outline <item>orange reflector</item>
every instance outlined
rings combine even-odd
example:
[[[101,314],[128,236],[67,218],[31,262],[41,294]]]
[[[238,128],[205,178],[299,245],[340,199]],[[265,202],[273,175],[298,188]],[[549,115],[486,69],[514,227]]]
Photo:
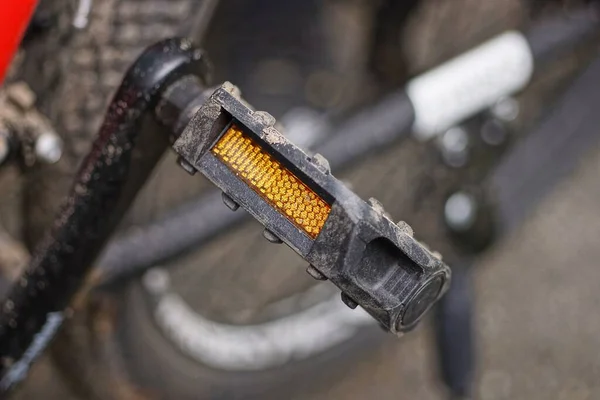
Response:
[[[261,148],[256,142],[249,137],[238,127],[232,124],[211,150],[215,155],[230,168],[257,193],[264,199],[312,238],[316,237],[321,231],[332,208],[325,201],[303,183],[292,173]]]

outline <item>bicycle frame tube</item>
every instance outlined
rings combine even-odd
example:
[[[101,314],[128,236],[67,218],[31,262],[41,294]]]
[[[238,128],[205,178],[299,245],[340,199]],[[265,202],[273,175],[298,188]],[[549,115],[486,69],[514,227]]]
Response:
[[[490,172],[486,189],[495,195],[502,232],[507,233],[515,229],[528,215],[532,208],[548,194],[556,182],[573,172],[585,151],[598,144],[598,129],[600,122],[597,110],[600,99],[600,57],[597,57],[571,85],[565,93],[536,128]]]

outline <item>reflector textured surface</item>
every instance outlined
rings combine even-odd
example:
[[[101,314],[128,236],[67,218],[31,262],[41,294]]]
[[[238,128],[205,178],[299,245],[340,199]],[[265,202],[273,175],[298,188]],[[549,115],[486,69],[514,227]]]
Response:
[[[212,152],[238,176],[271,205],[284,215],[311,238],[315,238],[320,233],[331,210],[330,206],[319,196],[291,172],[264,150],[253,140],[235,125],[231,126],[213,147]]]

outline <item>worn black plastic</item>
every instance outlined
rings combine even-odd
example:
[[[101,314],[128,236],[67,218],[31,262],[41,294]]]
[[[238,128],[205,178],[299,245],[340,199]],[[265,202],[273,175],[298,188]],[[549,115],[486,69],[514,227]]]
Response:
[[[226,82],[212,94],[174,144],[174,149],[190,168],[200,171],[231,199],[265,226],[269,241],[283,241],[307,261],[313,268],[341,289],[346,299],[346,304],[358,304],[390,332],[399,334],[413,328],[425,313],[446,290],[450,279],[450,271],[444,263],[412,237],[412,230],[404,223],[396,224],[389,219],[379,202],[373,199],[366,203],[340,181],[331,175],[328,161],[320,155],[310,157],[284,137],[274,126],[276,121],[269,113],[253,111],[240,97],[239,90]],[[214,144],[233,123],[261,145],[263,149],[287,168],[332,207],[321,231],[315,238],[307,235],[284,215],[271,206],[210,151]]]
[[[188,75],[195,75],[202,79],[206,77],[208,66],[201,51],[192,47],[189,41],[181,39],[170,39],[149,47],[129,70],[110,105],[97,139],[77,174],[76,180],[51,230],[36,250],[24,274],[16,283],[3,303],[0,314],[0,391],[4,393],[25,376],[31,362],[44,349],[65,316],[65,312],[73,296],[80,287],[98,254],[168,145],[170,129],[153,126],[149,121],[143,122],[157,104],[163,90],[178,79]]]

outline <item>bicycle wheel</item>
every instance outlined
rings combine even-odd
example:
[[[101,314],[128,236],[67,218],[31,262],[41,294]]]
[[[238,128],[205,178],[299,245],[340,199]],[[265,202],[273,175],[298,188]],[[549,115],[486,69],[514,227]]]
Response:
[[[139,392],[157,395],[196,398],[203,393],[210,397],[244,397],[264,395],[293,381],[298,389],[312,380],[301,371],[324,376],[328,370],[341,371],[347,359],[338,355],[339,351],[358,355],[363,331],[360,315],[341,321],[348,325],[350,334],[340,340],[321,343],[321,347],[300,341],[300,351],[286,349],[266,355],[264,342],[253,341],[255,351],[231,355],[232,342],[221,344],[219,356],[191,347],[188,342],[211,339],[206,337],[198,339],[165,329],[174,324],[195,322],[190,326],[198,328],[203,321],[224,329],[246,331],[234,337],[249,340],[257,335],[248,328],[296,317],[296,332],[306,310],[329,304],[329,296],[319,297],[297,261],[287,249],[265,244],[255,226],[249,225],[216,239],[203,249],[177,262],[168,280],[160,269],[151,270],[141,281],[122,289],[118,296],[103,296],[90,302],[88,317],[75,320],[63,335],[63,350],[56,351],[58,361],[88,397],[106,394]],[[90,31],[75,39],[73,58],[83,69],[80,77],[75,68],[73,78],[66,81],[62,92],[71,96],[67,104],[57,106],[60,124],[67,133],[67,150],[60,176],[67,177],[69,169],[63,165],[74,165],[85,149],[89,134],[88,118],[95,114],[94,107],[103,107],[102,92],[108,93],[118,80],[119,69],[124,67],[133,47],[143,46],[143,38],[155,40],[152,9],[147,3],[114,0],[110,8],[104,4],[93,10]],[[433,222],[439,206],[419,202],[420,196],[428,196],[429,174],[437,174],[435,155],[413,141],[398,149],[390,149],[378,158],[366,161],[350,174],[359,185],[359,192],[366,197],[374,195],[382,200],[393,214],[409,209]],[[198,179],[186,177],[173,168],[172,163],[158,172],[148,193],[162,193],[159,197],[146,194],[140,197],[127,223],[135,225],[146,222],[174,204],[196,195],[204,186]],[[172,291],[169,305],[178,307],[165,313],[179,316],[179,322],[161,320],[156,311],[162,299],[153,293],[153,285],[168,282]],[[437,248],[443,250],[444,242],[437,221],[420,229]],[[49,210],[40,209],[31,215],[28,224],[29,236],[34,240]],[[27,197],[32,201],[40,195],[48,195],[53,188],[41,186],[32,174]],[[419,187],[414,195],[398,197],[395,190],[382,184],[389,179],[400,187]],[[100,96],[79,99],[74,88],[95,89],[98,84]],[[181,1],[180,17],[191,10],[189,3]],[[125,299],[127,307],[114,308],[114,299]],[[77,353],[80,361],[65,360],[69,353]],[[177,18],[173,17],[167,24],[174,33]],[[398,159],[403,159],[411,168],[398,168]],[[318,321],[321,308],[309,321]],[[49,172],[40,170],[40,175],[48,179]],[[202,285],[194,285],[194,279],[202,278]],[[286,337],[280,329],[274,336]],[[284,345],[275,341],[275,350]],[[104,71],[104,63],[113,68]],[[120,383],[113,387],[105,382]],[[131,26],[128,18],[137,21]],[[86,382],[93,375],[95,382]]]
[[[112,93],[120,83],[125,71],[144,48],[166,37],[188,34],[195,22],[191,17],[206,3],[190,0],[160,1],[111,0],[103,1],[42,0],[39,7],[52,11],[48,20],[49,30],[40,33],[28,44],[22,75],[38,95],[38,107],[50,118],[63,140],[63,153],[60,162],[50,166],[39,166],[26,170],[24,176],[22,226],[23,238],[30,249],[34,246],[53,219],[58,205],[72,183],[73,176],[83,156],[88,152],[92,139],[97,131]],[[52,348],[55,362],[72,388],[84,398],[111,397],[120,390],[113,384],[113,372],[108,364],[96,363],[89,347],[85,340],[86,333],[77,330],[77,323],[68,324]],[[132,224],[150,219],[155,215],[157,207],[169,207],[169,201],[146,195],[141,197],[125,224]],[[179,191],[180,198],[168,198],[173,202],[193,195],[202,189],[202,183],[195,181],[190,188],[186,183],[177,186],[189,189]],[[150,186],[168,192],[173,179],[154,179]],[[72,329],[78,332],[71,337]]]
[[[127,358],[129,369],[150,393],[177,394],[177,398],[196,398],[202,396],[218,398],[276,398],[292,394],[302,397],[318,390],[318,383],[331,382],[334,375],[349,374],[353,366],[347,359],[359,360],[369,347],[382,341],[375,327],[363,322],[359,313],[346,310],[332,287],[322,293],[324,301],[319,301],[314,283],[304,272],[306,265],[284,246],[275,246],[266,242],[259,227],[255,223],[249,222],[234,231],[225,233],[191,255],[177,261],[177,265],[160,265],[146,274],[128,293],[123,303],[129,305],[121,314],[122,321],[134,321],[118,331],[125,349],[133,354]],[[449,174],[439,166],[436,152],[410,139],[401,146],[390,149],[360,164],[340,177],[354,182],[358,192],[365,198],[376,196],[394,216],[410,210],[413,221],[428,222],[419,226],[417,234],[442,251],[450,249],[438,219],[439,203],[422,201],[429,196],[437,201],[453,182],[431,188],[427,183],[444,181],[438,174]],[[318,306],[323,307],[307,321],[306,314]],[[207,377],[221,378],[211,386],[205,385]],[[399,195],[398,188],[411,188],[411,192]],[[347,357],[338,357],[337,352],[345,352]],[[296,340],[299,331],[303,340]],[[337,319],[332,315],[344,315]]]

